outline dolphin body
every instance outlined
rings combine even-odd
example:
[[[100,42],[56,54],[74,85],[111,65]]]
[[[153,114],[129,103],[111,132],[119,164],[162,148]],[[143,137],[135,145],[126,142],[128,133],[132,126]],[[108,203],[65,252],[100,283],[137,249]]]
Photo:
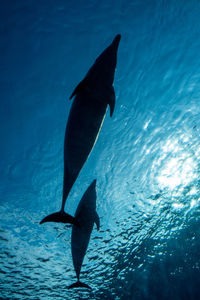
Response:
[[[84,194],[78,206],[75,214],[75,218],[77,221],[78,225],[74,224],[72,228],[71,243],[71,248],[74,268],[76,273],[77,278],[77,282],[76,282],[68,287],[69,289],[74,288],[83,287],[92,289],[91,287],[84,283],[80,282],[79,278],[82,265],[84,257],[86,253],[90,238],[93,228],[95,222],[99,231],[100,224],[99,217],[96,211],[96,179],[90,185]]]
[[[103,52],[97,59],[84,78],[77,86],[74,90],[70,98],[71,100],[75,95],[75,98],[72,104],[69,115],[65,133],[64,148],[64,171],[63,190],[62,205],[60,211],[47,216],[39,223],[41,224],[45,222],[55,222],[70,223],[74,224],[75,220],[72,216],[64,212],[65,203],[69,193],[91,151],[94,146],[105,117],[107,106],[110,105],[110,116],[112,116],[115,105],[115,94],[113,86],[114,76],[117,60],[117,52],[121,36],[120,34],[117,34],[113,41]]]

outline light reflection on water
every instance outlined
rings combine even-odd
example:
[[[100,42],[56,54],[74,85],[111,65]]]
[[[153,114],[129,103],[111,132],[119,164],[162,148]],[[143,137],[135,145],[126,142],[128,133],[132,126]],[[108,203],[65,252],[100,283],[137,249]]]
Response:
[[[160,150],[161,154],[161,158],[156,162],[156,166],[159,170],[159,173],[157,177],[157,180],[161,188],[168,188],[172,190],[178,187],[182,186],[186,186],[190,184],[194,180],[197,178],[197,162],[194,160],[193,155],[190,151],[190,149],[186,149],[181,146],[181,140],[176,139],[172,140],[168,139],[166,143],[162,146]]]

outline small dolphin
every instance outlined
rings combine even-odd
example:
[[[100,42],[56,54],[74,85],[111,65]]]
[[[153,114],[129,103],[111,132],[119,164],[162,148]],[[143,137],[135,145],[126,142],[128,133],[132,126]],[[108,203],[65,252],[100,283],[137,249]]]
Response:
[[[74,224],[72,228],[71,243],[71,248],[74,268],[76,273],[77,278],[77,282],[73,284],[68,287],[69,289],[74,288],[81,287],[92,288],[84,283],[80,282],[79,277],[83,261],[89,243],[91,232],[92,234],[93,227],[95,222],[99,231],[100,224],[99,217],[96,211],[96,179],[90,185],[84,194],[78,206],[75,214],[75,218],[77,221],[78,225]]]
[[[121,36],[118,34],[111,43],[96,60],[94,64],[90,69],[83,80],[78,85],[73,92],[70,98],[71,100],[75,95],[75,98],[72,104],[69,115],[65,133],[64,148],[64,168],[63,191],[62,203],[61,210],[46,217],[39,223],[52,222],[75,223],[75,218],[64,212],[65,203],[69,193],[91,151],[94,146],[105,117],[107,106],[110,105],[110,116],[112,116],[115,105],[115,94],[113,86],[114,76],[117,59],[117,52]]]

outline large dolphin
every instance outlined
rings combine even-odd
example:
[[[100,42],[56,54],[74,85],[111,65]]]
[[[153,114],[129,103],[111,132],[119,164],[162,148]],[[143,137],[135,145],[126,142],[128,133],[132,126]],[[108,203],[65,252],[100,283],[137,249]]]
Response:
[[[78,85],[73,92],[70,98],[71,99],[75,96],[74,100],[71,107],[66,128],[64,144],[64,169],[63,192],[62,203],[61,210],[46,217],[39,223],[41,224],[45,222],[53,222],[74,223],[75,221],[74,217],[64,212],[65,202],[72,187],[77,178],[80,171],[88,157],[96,141],[104,119],[108,104],[110,107],[110,116],[112,116],[115,105],[115,94],[113,86],[114,76],[117,60],[117,51],[121,37],[118,33],[110,45],[103,52],[97,59],[84,78]]]
[[[78,206],[75,214],[75,218],[77,221],[78,225],[74,224],[72,228],[71,243],[71,248],[74,268],[76,273],[77,278],[77,282],[69,286],[68,288],[82,287],[91,288],[87,284],[80,282],[79,278],[82,265],[84,257],[86,253],[92,231],[93,229],[94,223],[96,223],[98,231],[100,226],[99,218],[96,211],[96,179],[90,185],[84,194]]]

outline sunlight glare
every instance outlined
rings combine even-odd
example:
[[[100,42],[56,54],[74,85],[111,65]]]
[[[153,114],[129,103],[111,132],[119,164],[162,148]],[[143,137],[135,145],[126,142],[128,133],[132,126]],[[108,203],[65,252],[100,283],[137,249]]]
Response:
[[[180,146],[178,140],[173,140],[175,141],[171,143],[169,139],[165,145],[164,145],[162,149],[164,153],[167,153],[167,157],[165,159],[162,166],[163,166],[157,178],[157,179],[159,183],[163,188],[167,187],[171,189],[175,189],[174,188],[182,185],[186,186],[187,185],[193,180],[196,178],[197,174],[195,173],[195,169],[197,168],[196,164],[194,160],[189,152],[184,151],[183,147]]]

